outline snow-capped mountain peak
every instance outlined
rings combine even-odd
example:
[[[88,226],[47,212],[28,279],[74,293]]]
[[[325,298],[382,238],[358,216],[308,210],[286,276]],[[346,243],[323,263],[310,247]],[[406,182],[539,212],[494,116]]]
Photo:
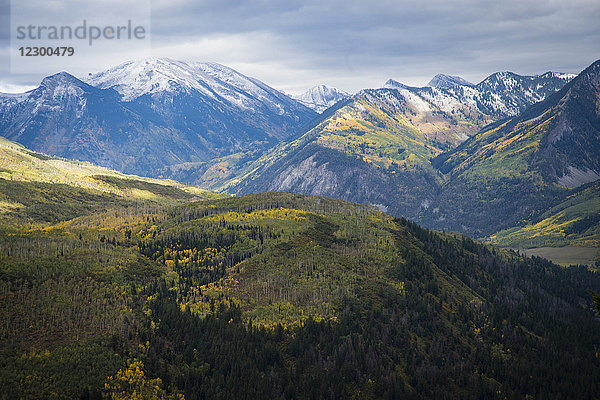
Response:
[[[46,77],[41,81],[40,86],[49,87],[53,87],[59,85],[70,85],[74,84],[79,86],[83,83],[80,80],[74,76],[66,72],[60,72]]]
[[[460,86],[473,86],[473,84],[458,76],[447,75],[443,74],[436,74],[426,86],[442,89],[447,89],[451,87]]]
[[[516,74],[512,72],[505,71],[492,74],[473,87],[478,91],[477,97],[481,109],[485,112],[491,115],[498,115],[513,116],[524,110],[527,106],[543,100],[551,94],[559,90],[576,75],[570,74],[551,72],[540,75],[528,76]]]
[[[89,76],[86,80],[90,85],[104,89],[113,88],[121,94],[124,101],[132,101],[144,95],[165,92],[188,91],[193,89],[200,91],[209,96],[213,96],[212,92],[198,82],[201,78],[195,69],[186,62],[178,61],[165,58],[149,58],[136,61],[129,61],[104,71]]]
[[[333,87],[329,87],[325,85],[319,85],[311,88],[302,94],[294,97],[299,101],[306,106],[320,113],[333,105],[339,101],[351,97],[348,93]]]
[[[460,77],[441,74],[436,75],[425,87],[411,87],[391,79],[386,82],[385,88],[398,90],[403,93],[410,92],[409,96],[417,96],[438,107],[441,111],[450,113],[465,112],[470,115],[481,114],[485,123],[490,118],[497,119],[516,115],[530,105],[543,100],[549,95],[559,90],[577,75],[551,72],[533,76],[523,76],[507,71],[493,73],[478,84],[473,84]]]
[[[390,79],[384,84],[384,88],[393,89],[407,89],[410,87],[400,82],[393,79]]]
[[[538,76],[541,78],[555,78],[567,81],[569,81],[577,77],[577,74],[548,71],[548,72],[545,73]]]
[[[287,108],[296,106],[292,100],[282,93],[255,79],[248,77],[226,66],[212,62],[187,62],[174,60],[166,58],[148,58],[137,61],[129,61],[105,71],[91,75],[85,80],[91,85],[102,89],[110,88],[114,89],[121,94],[123,101],[130,102],[146,95],[172,97],[181,94],[199,95],[203,97],[241,109],[253,109],[260,105],[270,107],[278,113],[283,114],[287,112]]]
[[[75,158],[134,173],[150,174],[174,164],[205,161],[239,152],[263,150],[299,134],[300,128],[313,119],[317,114],[297,101],[257,80],[243,75],[230,68],[214,63],[192,63],[162,58],[151,58],[137,61],[130,61],[88,77],[82,81],[64,72],[45,78],[38,88],[20,96],[0,96],[0,131],[8,138],[19,141],[35,150],[58,156]]]
[[[47,77],[42,80],[39,87],[29,92],[31,94],[30,101],[35,101],[40,107],[42,103],[50,101],[54,103],[56,108],[66,104],[67,99],[73,99],[78,98],[90,90],[95,90],[91,87],[71,74],[65,72],[61,72]]]

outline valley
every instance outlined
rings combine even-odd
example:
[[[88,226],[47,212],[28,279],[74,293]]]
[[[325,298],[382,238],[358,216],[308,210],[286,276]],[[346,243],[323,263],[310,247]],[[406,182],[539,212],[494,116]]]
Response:
[[[563,247],[544,247],[524,249],[515,249],[518,251],[529,256],[533,256],[545,258],[555,263],[564,267],[568,267],[572,265],[584,265],[593,266],[598,259],[598,249],[592,247],[570,246]]]

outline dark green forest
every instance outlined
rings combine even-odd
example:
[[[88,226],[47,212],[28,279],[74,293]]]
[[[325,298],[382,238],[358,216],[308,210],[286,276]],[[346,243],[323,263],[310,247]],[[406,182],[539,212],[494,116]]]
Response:
[[[95,201],[92,207],[69,207],[69,213],[56,212],[51,220],[37,221],[37,214],[23,210],[6,215],[0,226],[0,397],[8,399],[29,398],[66,399],[133,398],[134,389],[139,398],[232,399],[414,398],[455,399],[521,398],[572,399],[600,397],[600,326],[589,290],[600,291],[600,280],[594,270],[583,266],[559,267],[541,258],[528,258],[472,240],[465,236],[427,230],[405,219],[392,217],[365,206],[326,198],[285,193],[267,193],[169,206],[149,203]]]

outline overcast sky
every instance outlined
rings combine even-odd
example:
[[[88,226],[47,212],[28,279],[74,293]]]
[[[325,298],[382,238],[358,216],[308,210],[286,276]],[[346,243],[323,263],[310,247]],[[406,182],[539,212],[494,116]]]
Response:
[[[496,71],[508,70],[521,74],[536,74],[548,71],[579,72],[600,57],[600,0],[547,1],[543,0],[449,0],[391,1],[317,0],[313,1],[279,0],[238,1],[234,0],[152,0],[150,28],[152,55],[190,61],[214,61],[230,66],[247,75],[255,77],[276,88],[291,93],[298,93],[316,84],[325,84],[353,92],[368,87],[380,87],[389,77],[413,85],[425,85],[435,73],[459,75],[475,83]],[[39,58],[39,73],[23,74],[9,68],[9,0],[0,0],[0,91],[13,91],[25,85],[35,85],[45,76],[56,72]],[[137,57],[139,53],[116,51],[99,56],[73,58],[64,69],[78,76],[83,76]],[[81,6],[86,1],[78,0],[79,8],[69,7],[69,1],[53,0],[26,0],[42,15],[45,7],[51,6],[76,22],[99,12]],[[103,0],[108,10],[112,0]],[[13,7],[24,0],[14,0]]]

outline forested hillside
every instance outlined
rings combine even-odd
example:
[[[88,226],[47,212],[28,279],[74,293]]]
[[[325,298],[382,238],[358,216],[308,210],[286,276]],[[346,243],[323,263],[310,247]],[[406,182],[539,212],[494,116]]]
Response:
[[[600,180],[582,186],[571,191],[562,202],[542,213],[532,216],[526,224],[498,232],[490,236],[490,242],[500,246],[521,247],[531,247],[575,245],[600,248]]]
[[[234,198],[167,205],[118,204],[107,210],[56,223],[38,223],[33,215],[21,215],[30,225],[11,223],[22,210],[12,210],[13,219],[3,219],[0,233],[0,391],[2,398],[116,398],[142,392],[149,396],[195,399],[284,398],[523,398],[592,398],[600,391],[600,365],[595,349],[600,340],[600,326],[586,289],[600,290],[598,274],[576,266],[564,269],[541,259],[530,259],[478,243],[463,236],[430,231],[364,206],[321,197],[266,193]],[[51,193],[60,186],[48,184]]]
[[[18,221],[25,223],[48,221],[53,222],[67,220],[95,211],[108,209],[119,206],[149,204],[175,204],[196,199],[220,198],[225,196],[169,180],[160,180],[123,174],[85,162],[73,161],[34,152],[16,143],[0,138],[0,215],[5,220]]]

